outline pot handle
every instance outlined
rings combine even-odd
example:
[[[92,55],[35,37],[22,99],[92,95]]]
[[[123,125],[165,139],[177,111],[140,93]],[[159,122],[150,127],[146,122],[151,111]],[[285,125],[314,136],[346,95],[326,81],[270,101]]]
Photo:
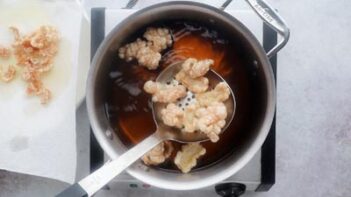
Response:
[[[263,0],[246,0],[247,2],[261,18],[262,19],[273,29],[280,35],[282,36],[282,38],[280,42],[270,50],[267,54],[268,58],[270,58],[277,54],[277,52],[283,48],[285,46],[289,39],[290,35],[290,31],[282,17],[266,2]]]
[[[268,58],[270,58],[277,54],[278,50],[279,51],[285,46],[289,39],[290,35],[290,31],[283,18],[264,0],[246,0],[246,1],[257,14],[258,14],[261,19],[265,22],[273,29],[282,37],[281,41],[269,51],[267,53]],[[134,7],[138,0],[130,0],[126,6],[125,9],[130,9]],[[223,4],[219,9],[223,10],[233,1],[231,0],[226,0]]]
[[[265,22],[282,37],[281,41],[275,46],[267,53],[268,58],[270,58],[277,54],[277,52],[283,48],[285,46],[289,39],[290,35],[290,31],[285,22],[283,18],[264,0],[246,0],[246,1],[254,11],[258,14],[261,19]],[[219,9],[223,10],[229,5],[232,0],[228,0],[224,2],[224,4]]]
[[[129,0],[127,4],[123,9],[131,9],[135,6],[138,1],[139,0]]]

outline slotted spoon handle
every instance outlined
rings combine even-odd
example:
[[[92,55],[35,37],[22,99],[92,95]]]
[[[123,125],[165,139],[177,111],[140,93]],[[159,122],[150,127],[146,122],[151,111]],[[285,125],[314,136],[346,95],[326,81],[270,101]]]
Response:
[[[115,177],[127,168],[146,153],[161,142],[164,140],[158,136],[156,132],[120,156],[116,159],[104,165],[77,183],[71,186],[56,196],[59,197],[84,197],[93,195],[95,193]]]

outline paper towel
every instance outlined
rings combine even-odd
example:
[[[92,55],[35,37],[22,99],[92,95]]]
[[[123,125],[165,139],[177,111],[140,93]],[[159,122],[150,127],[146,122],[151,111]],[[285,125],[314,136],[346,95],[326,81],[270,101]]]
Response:
[[[43,79],[45,86],[52,91],[53,96],[48,105],[41,105],[38,97],[25,95],[26,83],[22,80],[19,72],[14,80],[7,84],[0,82],[0,169],[56,179],[71,183],[75,181],[76,163],[76,150],[75,113],[76,99],[77,61],[81,16],[80,10],[74,1],[54,1],[2,0],[0,4],[0,44],[8,46],[13,42],[13,36],[8,29],[9,25],[18,27],[21,33],[30,33],[42,25],[52,25],[57,27],[61,36],[59,51],[55,59],[53,68]],[[15,58],[5,61],[1,59],[0,64],[15,63]]]

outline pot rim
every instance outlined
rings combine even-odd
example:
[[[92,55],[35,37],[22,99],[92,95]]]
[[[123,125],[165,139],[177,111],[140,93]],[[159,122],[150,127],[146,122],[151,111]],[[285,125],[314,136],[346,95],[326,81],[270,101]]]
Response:
[[[206,9],[222,18],[232,25],[237,31],[241,33],[246,40],[256,52],[259,61],[261,61],[263,65],[267,64],[267,68],[264,71],[265,77],[267,77],[267,105],[264,120],[257,136],[243,154],[243,156],[230,166],[224,170],[222,170],[210,177],[202,177],[194,181],[190,184],[185,184],[179,181],[160,179],[149,175],[147,176],[139,172],[134,168],[131,167],[126,170],[129,174],[141,181],[160,188],[174,190],[191,190],[211,186],[228,178],[237,172],[249,162],[260,148],[267,136],[274,117],[276,98],[275,80],[271,66],[267,56],[260,43],[245,25],[232,16],[219,9],[212,6],[197,2],[181,1],[172,1],[170,2],[159,3],[139,10],[131,15],[116,26],[113,29],[105,38],[97,50],[92,62],[92,65],[89,72],[88,79],[95,79],[97,67],[102,60],[102,55],[111,47],[107,44],[113,39],[113,34],[118,31],[118,27],[125,25],[126,21],[129,19],[161,7],[190,6],[190,7],[194,6],[202,9]],[[118,157],[118,154],[113,147],[109,146],[108,140],[101,129],[98,124],[98,119],[94,103],[95,99],[94,94],[94,80],[87,80],[87,97],[86,95],[87,109],[89,118],[93,132],[103,150],[112,158]]]

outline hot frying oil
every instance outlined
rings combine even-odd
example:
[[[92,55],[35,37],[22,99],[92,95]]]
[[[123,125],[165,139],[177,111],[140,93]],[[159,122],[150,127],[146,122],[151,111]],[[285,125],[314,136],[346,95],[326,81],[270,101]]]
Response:
[[[106,104],[106,111],[111,125],[115,131],[127,146],[131,146],[139,142],[154,132],[156,128],[151,109],[151,96],[147,94],[143,91],[143,85],[148,80],[154,80],[164,67],[177,61],[192,57],[198,59],[213,59],[214,61],[212,68],[222,76],[232,88],[236,98],[237,106],[235,117],[229,128],[224,133],[220,135],[220,139],[217,143],[207,142],[202,143],[207,152],[198,162],[196,169],[208,166],[217,162],[224,158],[235,150],[236,145],[240,140],[240,132],[246,131],[245,125],[249,124],[248,115],[252,111],[250,103],[252,101],[250,93],[250,80],[241,59],[238,54],[235,44],[221,36],[218,31],[197,24],[185,22],[174,22],[165,26],[172,31],[174,41],[173,46],[162,53],[162,60],[158,69],[154,71],[147,70],[145,67],[138,66],[136,62],[128,63],[123,60],[116,58],[109,75],[111,85]],[[181,144],[173,142],[175,149],[171,159],[157,167],[166,170],[175,170],[176,168],[172,161]]]

